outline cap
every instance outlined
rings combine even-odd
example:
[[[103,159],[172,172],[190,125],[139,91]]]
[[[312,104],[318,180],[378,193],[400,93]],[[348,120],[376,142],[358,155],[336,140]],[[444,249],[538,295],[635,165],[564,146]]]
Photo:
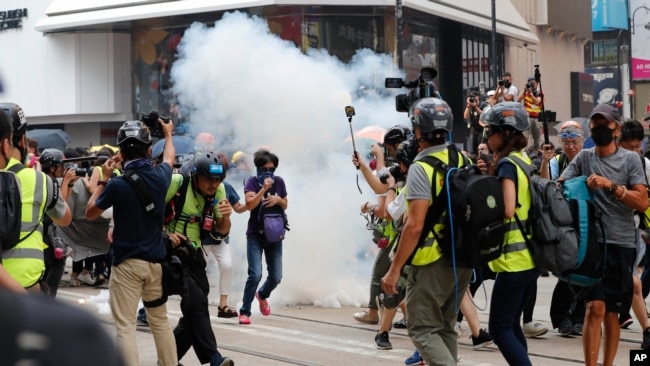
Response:
[[[528,82],[536,80],[534,75],[531,75],[530,77],[529,75],[527,80]]]
[[[494,96],[496,92],[495,90],[491,90],[487,92],[487,96],[490,97]]]
[[[616,121],[617,123],[621,123],[618,111],[616,108],[608,104],[598,104],[592,111],[589,117],[590,121],[595,115],[601,115],[608,121]]]

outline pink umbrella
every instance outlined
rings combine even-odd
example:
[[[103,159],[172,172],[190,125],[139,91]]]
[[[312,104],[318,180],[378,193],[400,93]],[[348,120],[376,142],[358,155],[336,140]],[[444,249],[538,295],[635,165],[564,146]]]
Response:
[[[355,132],[355,136],[357,137],[370,139],[380,143],[383,142],[383,139],[386,129],[379,126],[367,126],[360,130]]]

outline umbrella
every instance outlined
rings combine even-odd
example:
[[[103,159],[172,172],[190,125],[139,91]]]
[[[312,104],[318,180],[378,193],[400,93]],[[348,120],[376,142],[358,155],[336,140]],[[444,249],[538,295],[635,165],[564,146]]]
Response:
[[[64,151],[66,145],[73,139],[66,133],[66,132],[60,129],[37,129],[35,130],[31,130],[26,132],[26,136],[37,141],[39,146],[39,150],[50,148],[56,148]]]
[[[114,152],[112,153],[117,153],[119,150],[119,148],[108,144],[103,144],[105,145],[98,145],[90,147],[90,152],[96,152],[102,149],[107,148]]]
[[[377,142],[383,142],[383,137],[385,133],[385,129],[379,126],[368,126],[354,132],[355,137],[368,139]],[[347,137],[344,141],[351,141],[351,137]]]
[[[176,135],[172,137],[172,141],[174,145],[176,151],[176,155],[180,155],[191,154],[195,153],[195,142],[193,137],[185,135]],[[164,150],[164,139],[159,139],[152,147],[151,157],[156,157],[162,154]]]

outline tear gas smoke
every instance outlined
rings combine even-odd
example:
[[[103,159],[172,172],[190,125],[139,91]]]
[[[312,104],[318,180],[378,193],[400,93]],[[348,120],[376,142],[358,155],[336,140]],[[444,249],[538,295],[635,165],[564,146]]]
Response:
[[[365,201],[377,201],[367,185],[361,185],[365,195],[359,195],[355,182],[356,171],[351,162],[352,144],[344,140],[351,135],[343,107],[351,102],[357,110],[352,124],[355,131],[369,125],[378,125],[385,128],[398,124],[410,125],[407,114],[395,112],[394,94],[382,96],[367,86],[381,88],[385,77],[402,77],[389,56],[375,54],[368,50],[359,50],[347,65],[324,51],[313,50],[304,55],[293,43],[282,40],[270,32],[265,20],[240,13],[228,13],[212,27],[194,23],[186,32],[179,47],[179,55],[171,71],[175,92],[181,105],[189,110],[192,133],[210,132],[216,136],[220,151],[244,151],[251,155],[259,146],[265,146],[279,156],[280,162],[276,174],[283,177],[287,184],[289,206],[287,212],[291,228],[283,244],[283,280],[271,298],[272,304],[314,304],[326,306],[356,306],[367,303],[371,269],[375,254],[370,232],[365,229],[365,222],[359,215],[359,207]],[[233,213],[230,245],[233,253],[233,279],[231,300],[240,302],[246,276],[246,247],[245,228],[250,212],[239,215]],[[366,156],[371,143],[358,142],[357,146],[362,156]],[[218,298],[218,289],[212,288],[211,299]],[[357,92],[361,86],[367,88],[360,99]],[[243,202],[243,188],[235,186]],[[209,279],[216,284],[216,270]]]

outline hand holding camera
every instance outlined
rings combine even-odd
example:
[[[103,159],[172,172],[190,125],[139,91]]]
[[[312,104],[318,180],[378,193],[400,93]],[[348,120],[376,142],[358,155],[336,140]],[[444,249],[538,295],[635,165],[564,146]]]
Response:
[[[146,115],[142,116],[141,120],[150,130],[152,137],[161,138],[167,136],[171,136],[174,127],[172,119],[169,117],[159,116],[158,111],[153,111]]]

